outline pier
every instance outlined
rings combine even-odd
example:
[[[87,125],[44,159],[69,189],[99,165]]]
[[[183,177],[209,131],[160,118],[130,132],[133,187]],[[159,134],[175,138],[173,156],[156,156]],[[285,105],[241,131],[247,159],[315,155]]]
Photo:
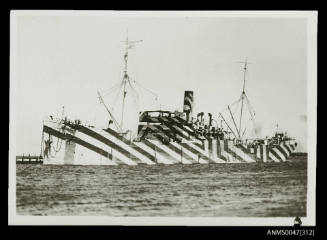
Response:
[[[22,154],[24,155],[20,155],[16,156],[16,164],[42,164],[43,162],[43,157],[41,156],[33,155],[29,155],[31,154],[26,155]]]

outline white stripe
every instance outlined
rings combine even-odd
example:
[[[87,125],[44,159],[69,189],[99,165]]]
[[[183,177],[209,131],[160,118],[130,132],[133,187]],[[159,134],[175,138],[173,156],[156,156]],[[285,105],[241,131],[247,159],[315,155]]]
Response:
[[[193,139],[191,143],[195,143],[194,144],[196,143],[202,145],[202,141],[198,139]]]
[[[191,132],[194,132],[194,130],[193,130],[189,127],[188,126],[184,126],[184,128],[185,128]]]
[[[180,121],[173,117],[173,118],[170,119],[173,120],[175,123],[180,124],[182,122]]]
[[[260,146],[259,144],[257,147],[257,153],[256,154],[257,158],[261,159]]]
[[[223,162],[227,163],[235,163],[235,161],[234,156],[233,156],[227,152],[225,150],[225,141],[223,140],[218,141],[220,142],[221,152],[220,150],[221,157],[222,155],[225,159],[226,157],[226,161]]]
[[[270,152],[269,151],[268,155],[270,158],[271,159],[275,162],[280,162],[279,159],[278,159]]]
[[[278,155],[282,161],[285,161],[286,159],[284,155],[276,148],[273,148],[273,149]]]
[[[292,154],[294,151],[292,147],[291,147],[289,143],[286,143],[286,144],[289,148]]]
[[[192,164],[192,162],[184,157],[183,156],[181,160],[181,156],[174,151],[168,148],[167,146],[161,145],[160,147],[169,154],[173,156],[174,156],[174,158],[178,160],[178,161],[183,163],[184,164]]]
[[[288,148],[285,148],[284,143],[283,143],[280,145],[282,149],[286,152],[288,158],[290,156],[290,152],[286,149]]]
[[[255,160],[254,160],[240,149],[236,147],[234,147],[233,150],[235,153],[245,161],[248,162],[255,162]]]
[[[203,149],[200,148],[196,145],[191,142],[185,142],[187,141],[183,142],[191,148],[204,155],[204,156],[209,157],[208,154],[209,153],[204,152]],[[199,163],[208,163],[207,160],[202,159],[200,155],[200,159]],[[191,153],[197,156],[196,157],[195,160],[198,161],[198,157],[197,154]]]
[[[60,131],[62,126],[64,126],[64,125],[56,121],[46,121],[45,120],[44,125],[54,129]]]
[[[296,147],[294,143],[293,145],[292,145],[294,149],[293,152],[297,151],[296,150]]]
[[[204,140],[204,155],[208,157],[210,157],[209,152],[209,141],[208,140]]]
[[[185,95],[184,102],[186,99],[186,103],[188,103],[192,105],[193,100],[188,94],[186,97]]]
[[[221,155],[227,159],[227,162],[233,163],[237,163],[232,155],[225,151],[220,152],[223,154]]]
[[[221,148],[221,155],[228,160],[226,161],[228,162],[233,163],[237,163],[240,161],[235,161],[234,155],[233,157],[230,153],[229,153],[225,151],[224,147],[225,143],[224,140],[220,140],[220,143],[222,147]],[[228,148],[228,145],[227,146]]]
[[[185,142],[187,145],[199,152],[205,156],[209,157],[208,154],[208,152],[206,152],[201,148],[197,146],[198,145],[191,143],[193,142]]]
[[[211,159],[216,163],[224,163],[225,161],[219,158],[217,154],[217,150],[218,140],[212,140],[212,149],[213,157]]]
[[[217,140],[212,140],[212,149],[211,156],[213,159],[214,160],[218,159],[217,158]]]
[[[295,142],[296,141],[292,140],[291,139],[290,144],[294,149],[294,151],[292,148],[292,152],[295,152],[296,149]]]
[[[169,160],[164,156],[163,156],[158,152],[155,153],[155,151],[144,143],[142,142],[134,142],[134,144],[141,148],[149,153],[151,153],[152,156],[155,156],[158,162],[159,163],[168,164],[172,164],[174,163]]]
[[[227,141],[227,143],[228,149],[229,149],[234,152],[235,152],[235,148],[236,148],[233,142],[234,141],[229,141],[231,140]],[[242,161],[240,161],[235,157],[229,153],[227,153],[231,155],[232,159],[232,161],[236,163],[240,163]]]
[[[76,131],[75,136],[85,141],[86,142],[98,147],[108,152],[109,153],[111,153],[111,148],[113,152],[113,156],[117,156],[121,161],[128,165],[137,165],[137,163],[133,161],[129,158],[124,155],[117,150],[113,149],[109,146],[94,138],[88,135],[78,131]]]
[[[187,132],[175,125],[171,125],[174,129],[178,131],[184,133],[182,134],[188,137],[189,135]]]
[[[167,153],[167,154],[171,156],[177,161],[181,162],[181,156],[163,144],[161,144],[158,142],[154,140],[147,140],[150,142],[155,145],[156,145],[156,147]],[[188,160],[184,158],[183,157],[182,163],[187,164],[191,164],[193,163]]]
[[[148,157],[140,153],[134,149],[134,148],[127,144],[122,141],[114,136],[103,130],[102,131],[96,130],[94,130],[94,131],[103,136],[107,138],[122,148],[135,156],[143,162],[143,163],[151,165],[155,164],[155,163],[151,161]]]
[[[75,149],[74,152],[74,159],[72,163],[70,164],[77,165],[118,165],[115,162],[107,157],[101,155],[87,148],[76,143]],[[62,146],[60,151],[52,158],[53,157],[47,158],[44,162],[44,164],[65,164],[65,161],[64,161],[66,141],[64,140],[60,140],[64,142],[62,142]],[[88,136],[83,134],[76,131],[75,136],[82,139],[83,141],[83,138],[88,138]],[[61,130],[59,125],[53,122],[48,125],[49,127],[54,128],[59,128],[58,130]],[[89,140],[85,142],[87,142],[100,148],[104,150],[106,148],[102,145],[103,146],[97,146],[97,144],[93,144],[94,141]],[[132,163],[132,165],[136,165],[134,164]]]
[[[224,162],[228,162],[229,158],[228,160],[228,156],[227,158],[225,153],[224,146],[224,140],[219,140],[220,148],[221,152],[220,150],[220,155],[224,157],[225,159],[226,157],[226,161]]]
[[[183,148],[182,149],[182,151],[186,153],[189,156],[195,161],[198,161],[198,156],[199,155],[195,154],[184,147],[175,142],[171,142],[171,144],[179,149]],[[201,158],[200,157],[199,163],[203,163],[204,164],[208,163],[208,162]],[[187,142],[186,144],[188,145]]]
[[[267,146],[265,145],[263,145],[263,162],[267,162]]]
[[[62,146],[57,153],[54,153],[52,146],[51,145],[51,150],[47,157],[45,156],[43,163],[44,164],[49,165],[47,164],[59,165],[63,165],[64,163],[65,145],[65,141],[60,139],[59,140],[59,145],[61,140],[62,142]],[[57,137],[52,136],[52,139],[53,143],[51,144],[56,144],[58,139]]]
[[[103,156],[83,146],[76,144],[75,153],[75,158],[74,165],[117,165],[115,162],[110,159]]]

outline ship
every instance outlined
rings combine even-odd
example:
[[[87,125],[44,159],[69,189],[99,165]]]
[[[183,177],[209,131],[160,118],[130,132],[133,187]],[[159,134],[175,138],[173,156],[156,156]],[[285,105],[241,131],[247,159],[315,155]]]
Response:
[[[222,111],[216,114],[200,112],[194,114],[194,90],[185,90],[181,110],[144,110],[139,112],[137,129],[131,134],[132,130],[124,128],[125,97],[128,93],[126,87],[136,83],[130,80],[127,67],[129,50],[139,41],[130,41],[127,36],[125,41],[126,47],[124,53],[124,71],[122,79],[119,85],[122,90],[122,103],[121,122],[118,121],[111,108],[107,104],[99,91],[98,96],[108,114],[108,127],[97,127],[77,119],[70,119],[62,113],[62,117],[48,116],[43,122],[41,149],[41,154],[43,158],[43,164],[88,165],[128,165],[132,166],[162,164],[166,165],[177,164],[216,164],[231,163],[286,162],[297,148],[297,142],[286,133],[276,131],[273,136],[264,138],[256,136],[250,138],[245,134],[249,131],[243,123],[246,109],[251,122],[255,125],[254,120],[255,115],[245,91],[246,74],[248,62],[244,62],[244,71],[243,86],[240,98],[232,104],[227,106],[226,111]],[[240,106],[240,113],[236,118],[236,113],[232,111],[234,105]]]

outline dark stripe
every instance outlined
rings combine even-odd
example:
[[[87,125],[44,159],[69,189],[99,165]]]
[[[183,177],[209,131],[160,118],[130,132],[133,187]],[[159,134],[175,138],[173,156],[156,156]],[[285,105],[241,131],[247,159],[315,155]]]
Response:
[[[247,162],[241,158],[237,153],[236,155],[236,151],[235,153],[231,148],[229,148],[229,152],[234,158],[235,159],[236,159],[242,162]]]
[[[81,125],[77,126],[74,126],[76,130],[77,130],[89,136],[94,138],[119,152],[128,158],[137,162],[138,163],[143,163],[142,161],[131,153],[127,151],[123,148],[116,144],[110,140],[86,127]]]
[[[258,161],[262,161],[262,157],[260,145],[257,145],[255,148],[256,159],[258,159]],[[260,156],[259,157],[257,156],[258,152]]]
[[[72,135],[67,133],[62,133],[47,126],[43,126],[43,131],[52,135],[56,137],[64,140],[68,140],[78,144],[86,148],[112,160],[113,160],[113,159],[112,155],[108,152],[83,140]],[[114,161],[117,163],[123,163],[121,160],[116,157],[114,157],[114,160],[116,160],[120,161],[118,162]]]
[[[196,142],[193,144],[204,150],[205,149],[204,145],[204,141],[202,139],[201,141],[202,143],[201,144],[197,142]]]
[[[290,147],[288,145],[284,144],[284,146],[288,151],[291,156],[292,151]]]
[[[275,153],[277,152],[272,148],[269,150],[277,159],[282,160],[278,154],[279,153]]]
[[[174,117],[169,118],[169,117],[162,118],[159,120],[166,124],[171,123],[173,124],[171,125],[176,125],[180,128],[187,132],[187,133],[191,135],[194,134],[195,131],[191,125],[189,124],[183,119],[179,117],[176,116]],[[188,130],[190,129],[185,128],[185,124],[186,125],[192,129],[193,130]],[[166,120],[163,119],[168,119]]]
[[[235,144],[235,148],[237,148],[244,153],[244,154],[248,156],[248,155],[252,155],[248,153],[249,151],[249,150],[245,148],[245,147],[240,144],[236,145]]]
[[[221,149],[220,140],[217,140],[217,155],[220,159],[222,157],[221,154]]]
[[[242,151],[246,153],[250,153],[250,151],[247,147],[246,149],[242,144],[240,144],[236,146],[242,150]]]
[[[213,148],[212,143],[213,145],[211,138],[209,141],[208,139],[208,143],[209,147],[208,145],[209,151],[209,153],[212,154],[213,153],[212,148]]]
[[[184,124],[183,123],[175,122],[178,121],[177,118],[168,118],[168,121],[162,121],[169,127],[173,127],[175,125],[179,128],[183,130],[189,134],[192,135],[194,135],[194,131],[190,131],[189,129],[185,128]],[[187,136],[180,131],[179,131],[181,135],[183,135],[187,138],[189,137]]]
[[[219,158],[225,161],[227,161],[227,160],[225,156],[219,156]]]
[[[141,142],[143,143],[152,149],[159,153],[163,155],[174,163],[176,163],[181,162],[177,160],[179,159],[176,159],[172,156],[163,150],[158,146],[157,146],[149,141],[145,139]]]
[[[152,161],[155,161],[155,157],[138,146],[132,142],[121,136],[118,133],[111,129],[104,129],[104,131],[105,131],[113,136],[118,139],[122,141],[132,147],[132,148]]]
[[[267,145],[266,148],[267,161],[269,159],[269,155],[270,149]]]
[[[193,92],[191,91],[185,91],[185,96],[191,97],[193,100]]]
[[[224,151],[228,152],[228,140],[224,140]]]
[[[180,148],[178,148],[170,143],[167,145],[166,145],[168,148],[180,155],[182,154],[182,152]],[[188,160],[193,161],[193,158],[185,153],[184,151],[183,153],[183,158],[186,158]]]
[[[287,156],[291,154],[291,153],[290,149],[286,146],[287,145],[283,143],[282,145],[286,150],[285,151],[287,154]]]
[[[276,146],[279,151],[283,154],[285,158],[287,158],[287,154],[284,150],[279,144],[278,146]]]
[[[169,130],[164,129],[163,126],[159,125],[157,126],[158,128],[165,136],[174,140],[177,141],[178,139],[179,138],[175,137],[175,135]]]
[[[293,151],[295,150],[295,146],[292,144],[290,144],[291,147]]]
[[[188,150],[194,154],[198,155],[205,160],[215,162],[209,158],[201,153],[201,152],[198,151],[187,144],[185,143],[180,143],[180,145],[181,145]]]
[[[182,132],[175,129],[175,127],[174,129],[172,125],[166,123],[164,126],[169,127],[167,128],[171,129],[172,132],[177,134],[181,136],[183,138],[187,140],[189,140],[189,137]]]
[[[188,123],[182,118],[175,116],[171,118],[173,121],[179,124],[184,125]]]
[[[259,161],[260,163],[261,159],[257,157],[258,147],[259,146],[255,146],[253,147],[254,151],[253,156],[255,157],[256,161]]]

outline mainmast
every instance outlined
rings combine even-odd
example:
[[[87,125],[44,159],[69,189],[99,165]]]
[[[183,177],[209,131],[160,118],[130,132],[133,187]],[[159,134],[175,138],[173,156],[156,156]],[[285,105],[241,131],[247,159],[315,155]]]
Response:
[[[126,38],[125,42],[126,46],[125,45],[124,63],[125,61],[124,68],[124,74],[122,82],[123,86],[123,97],[122,106],[121,119],[120,128],[123,129],[124,112],[125,100],[127,93],[126,88],[126,84],[130,84],[130,81],[128,73],[128,50],[132,48],[133,48],[134,44],[142,41],[143,40],[133,41],[129,41],[128,38],[128,32]]]
[[[240,116],[239,129],[239,133],[243,132],[241,131],[242,129],[241,130],[242,124],[242,118],[243,112],[244,98],[246,97],[245,92],[246,75],[247,67],[248,61],[247,63],[247,59],[246,57],[244,62],[240,62],[240,63],[244,63],[244,66],[243,70],[244,68],[243,82],[243,86],[241,96],[241,111]]]
[[[254,115],[255,115],[254,111],[251,106],[250,102],[245,91],[245,90],[247,67],[249,63],[246,57],[244,62],[237,62],[244,64],[243,71],[244,69],[243,78],[243,83],[242,90],[240,98],[236,101],[230,105],[227,106],[227,111],[228,109],[232,122],[233,120],[233,127],[234,127],[236,131],[232,131],[232,132],[236,139],[241,140],[242,140],[247,130],[247,124],[243,124],[243,128],[242,128],[243,113],[245,108],[247,107],[247,111],[248,109],[250,115],[250,119],[253,123],[255,129]],[[235,118],[235,112],[238,112],[239,107],[239,103],[241,103],[240,115],[239,116],[239,125],[237,125],[236,120],[238,120],[238,118]],[[231,130],[231,128],[224,119],[222,114],[220,112],[220,115],[219,115],[226,124],[229,129]],[[237,104],[235,109],[233,113],[230,107],[234,105]],[[255,135],[257,135],[256,133],[255,131]]]

